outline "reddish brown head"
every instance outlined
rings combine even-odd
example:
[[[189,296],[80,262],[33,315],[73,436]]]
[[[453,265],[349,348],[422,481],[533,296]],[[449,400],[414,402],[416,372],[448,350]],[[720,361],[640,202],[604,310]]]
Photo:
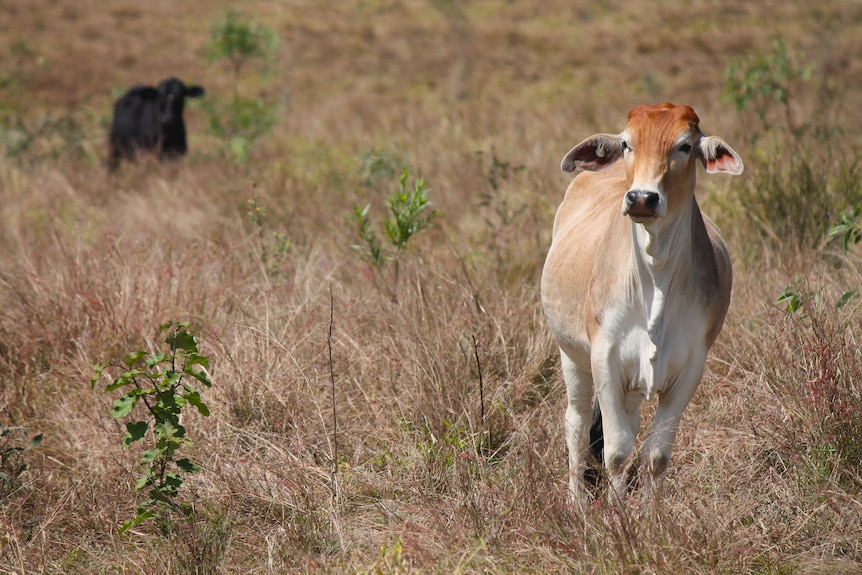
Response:
[[[658,105],[641,105],[629,111],[626,129],[618,135],[597,134],[574,147],[564,158],[561,166],[564,171],[573,171],[577,168],[588,170],[602,170],[621,158],[625,160],[628,191],[624,197],[622,212],[637,221],[644,222],[663,217],[693,197],[696,168],[695,159],[700,159],[708,173],[723,172],[739,175],[743,169],[742,159],[720,138],[704,136],[699,128],[699,118],[690,106],[663,103]]]

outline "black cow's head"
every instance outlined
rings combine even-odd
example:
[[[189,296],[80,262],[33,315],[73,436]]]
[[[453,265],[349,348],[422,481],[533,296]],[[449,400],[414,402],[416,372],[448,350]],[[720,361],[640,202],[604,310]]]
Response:
[[[159,117],[162,125],[170,124],[182,120],[185,97],[199,97],[204,95],[204,89],[200,86],[187,86],[180,80],[174,77],[161,81],[157,89],[158,93]]]

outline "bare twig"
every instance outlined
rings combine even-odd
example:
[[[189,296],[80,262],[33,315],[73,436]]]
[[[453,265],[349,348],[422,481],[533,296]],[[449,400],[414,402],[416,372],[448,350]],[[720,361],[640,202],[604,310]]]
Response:
[[[483,434],[485,430],[485,420],[484,397],[484,389],[481,365],[479,357],[477,340],[476,340],[475,336],[471,336],[474,344],[474,352],[476,360],[478,372],[479,380],[480,404],[480,420]]]
[[[332,491],[334,500],[338,498],[338,486],[337,482],[338,462],[338,432],[336,408],[335,381],[333,365],[332,346],[332,340],[334,317],[334,298],[331,283],[330,285],[330,322],[328,336],[328,342],[329,362],[331,385],[331,400],[333,423],[333,454],[331,462],[331,471]]]

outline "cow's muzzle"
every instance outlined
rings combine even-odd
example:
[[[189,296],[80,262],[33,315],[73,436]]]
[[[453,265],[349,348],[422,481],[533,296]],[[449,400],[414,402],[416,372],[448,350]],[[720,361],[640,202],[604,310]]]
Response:
[[[647,218],[654,218],[658,216],[657,210],[660,202],[660,194],[654,191],[650,191],[633,189],[626,193],[624,201],[623,214],[636,219]]]

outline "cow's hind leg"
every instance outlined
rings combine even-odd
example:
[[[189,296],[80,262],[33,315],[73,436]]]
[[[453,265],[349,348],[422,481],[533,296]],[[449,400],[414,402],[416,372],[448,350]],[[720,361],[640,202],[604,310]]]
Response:
[[[604,441],[601,410],[598,401],[594,401],[593,406],[592,419],[592,423],[589,430],[589,451],[587,464],[584,473],[584,482],[592,491],[594,495],[598,494],[600,490],[603,475],[602,470],[603,465]]]
[[[565,417],[565,426],[569,460],[569,488],[572,499],[578,506],[586,504],[588,497],[582,478],[585,470],[588,433],[592,420],[593,380],[590,372],[577,367],[571,359],[561,349],[561,364],[567,392],[567,407]]]

